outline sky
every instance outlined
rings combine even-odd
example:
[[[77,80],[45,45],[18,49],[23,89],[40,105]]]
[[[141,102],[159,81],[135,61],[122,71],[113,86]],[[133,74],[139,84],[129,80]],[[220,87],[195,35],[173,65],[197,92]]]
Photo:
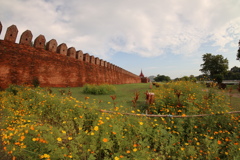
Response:
[[[16,43],[18,43],[21,35],[25,30],[32,30],[34,40],[40,34],[45,35],[46,41],[56,39],[59,44],[66,43],[68,47],[73,47],[84,52],[109,62],[133,73],[139,75],[142,69],[144,76],[152,76],[163,75],[168,76],[173,79],[192,75],[197,76],[201,74],[200,69],[203,62],[202,57],[205,53],[219,54],[228,59],[229,63],[229,69],[235,66],[240,67],[240,61],[236,61],[236,57],[240,35],[240,0],[139,0],[0,0],[0,18],[3,28],[0,39],[3,39],[7,28],[13,24],[16,25],[19,31]]]

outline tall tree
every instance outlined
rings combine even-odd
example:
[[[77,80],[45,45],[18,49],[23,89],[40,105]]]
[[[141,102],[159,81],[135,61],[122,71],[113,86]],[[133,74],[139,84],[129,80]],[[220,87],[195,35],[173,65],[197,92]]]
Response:
[[[200,69],[200,71],[208,75],[212,78],[214,78],[214,75],[225,75],[227,73],[228,67],[228,60],[221,55],[212,55],[211,53],[207,53],[203,55],[203,59],[204,63],[202,64],[201,65],[202,69]]]
[[[156,82],[163,82],[163,81],[167,82],[171,81],[171,80],[169,76],[161,75],[158,74],[154,79]]]
[[[240,68],[236,66],[233,67],[229,70],[232,72],[238,73],[239,72],[240,74]]]

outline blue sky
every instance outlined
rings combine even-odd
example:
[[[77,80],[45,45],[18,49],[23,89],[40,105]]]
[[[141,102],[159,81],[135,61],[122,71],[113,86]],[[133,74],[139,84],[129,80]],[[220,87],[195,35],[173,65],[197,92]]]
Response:
[[[229,69],[235,66],[240,67],[240,62],[236,60],[236,55],[238,48],[238,42],[240,38],[240,16],[239,12],[240,4],[240,0],[148,0],[87,0],[9,0],[7,1],[1,0],[0,5],[0,20],[3,26],[3,30],[0,39],[3,39],[7,27],[15,23],[19,30],[17,44],[21,33],[28,29],[32,31],[34,38],[41,34],[45,36],[47,41],[51,40],[52,38],[57,40],[58,44],[66,43],[68,47],[72,47],[105,60],[138,75],[142,69],[145,76],[157,75],[157,74],[169,76],[172,78],[202,74],[199,70],[202,63],[202,55],[206,53],[220,54],[229,60]]]

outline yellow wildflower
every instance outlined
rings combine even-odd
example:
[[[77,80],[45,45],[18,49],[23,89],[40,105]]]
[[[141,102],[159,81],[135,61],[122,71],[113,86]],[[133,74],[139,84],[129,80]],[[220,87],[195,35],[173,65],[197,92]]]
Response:
[[[96,131],[98,131],[99,127],[97,126],[95,126],[94,129]]]
[[[50,155],[46,154],[44,154],[40,156],[41,159],[48,158],[50,158]]]

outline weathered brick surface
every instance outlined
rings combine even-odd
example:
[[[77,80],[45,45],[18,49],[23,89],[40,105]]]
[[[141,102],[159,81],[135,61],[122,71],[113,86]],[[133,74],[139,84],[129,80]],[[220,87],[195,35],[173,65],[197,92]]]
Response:
[[[70,47],[67,51],[67,56],[74,58],[76,58],[76,49],[74,47]]]
[[[19,45],[15,43],[18,32],[17,26],[13,25],[8,27],[5,35],[4,40],[0,40],[0,88],[5,88],[12,84],[16,84],[20,85],[25,84],[33,84],[33,79],[38,79],[41,86],[56,87],[71,87],[82,86],[87,83],[92,84],[101,84],[105,83],[112,84],[137,83],[141,83],[140,77],[129,72],[117,66],[88,54],[88,53],[83,54],[81,50],[78,51],[73,47],[68,48],[65,42],[58,46],[57,42],[54,38],[46,44],[46,40],[43,35],[39,35],[34,41],[33,47],[31,46],[32,40],[32,34],[30,29],[21,34]],[[2,30],[2,25],[0,21],[0,35]]]
[[[67,55],[67,49],[68,49],[66,44],[64,43],[60,44],[57,48],[57,53],[64,55]]]
[[[20,38],[20,40],[19,44],[31,45],[32,41],[32,38],[33,36],[30,30],[25,30],[27,31],[23,32]]]
[[[76,59],[81,60],[79,61],[83,61],[83,52],[80,50],[76,52]]]
[[[39,78],[40,86],[45,87],[45,86],[52,87],[73,87],[82,86],[87,83],[92,84],[101,84],[105,83],[112,84],[139,83],[141,82],[140,78],[137,76],[128,72],[123,72],[119,70],[116,70],[117,67],[111,64],[111,68],[107,67],[90,63],[89,64],[89,54],[85,54],[85,57],[88,61],[88,62],[83,61],[75,58],[68,57],[61,52],[63,54],[59,54],[45,50],[41,49],[37,49],[33,47],[26,45],[21,45],[14,43],[8,41],[0,40],[0,87],[5,88],[12,84],[16,84],[20,85],[25,84],[32,84],[34,77]],[[64,50],[64,54],[68,50]],[[40,45],[39,48],[43,48]]]
[[[90,56],[90,63],[95,64],[95,58],[92,54],[92,56]]]
[[[98,57],[95,58],[95,63],[96,65],[100,65],[100,61]]]
[[[5,35],[4,40],[11,41],[9,42],[14,42],[15,43],[17,37],[18,31],[17,27],[15,25],[11,25],[13,26],[8,27]]]
[[[56,52],[57,50],[57,41],[55,39],[51,39],[48,43],[47,41],[46,47],[46,51],[47,50],[51,52]]]
[[[41,35],[40,35],[35,39],[34,43],[34,47],[36,48],[43,49],[45,48],[45,43],[46,41],[45,36]]]
[[[90,57],[88,53],[85,53],[83,56],[83,60],[88,63],[89,61],[90,63]]]

